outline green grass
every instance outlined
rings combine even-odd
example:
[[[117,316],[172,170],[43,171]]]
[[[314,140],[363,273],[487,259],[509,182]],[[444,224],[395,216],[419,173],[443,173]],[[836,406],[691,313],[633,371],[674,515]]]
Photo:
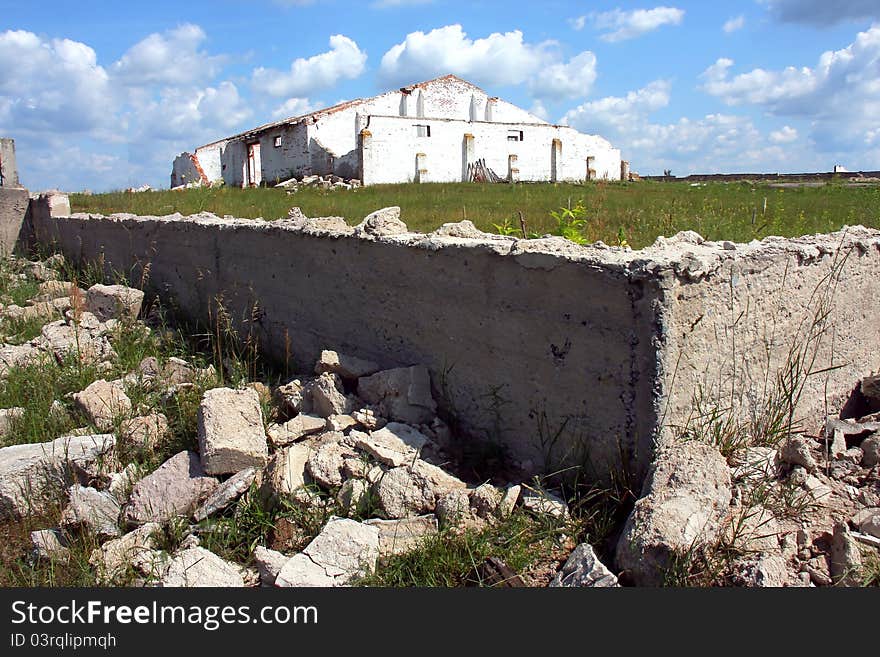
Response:
[[[376,572],[359,582],[362,586],[395,587],[444,587],[479,586],[484,584],[478,568],[489,557],[501,558],[514,572],[521,573],[552,551],[554,543],[561,540],[562,527],[550,524],[519,510],[504,520],[480,530],[471,530],[458,534],[448,531],[426,538],[420,547],[414,551],[387,559],[377,568]]]
[[[137,193],[118,192],[94,195],[72,194],[71,201],[73,211],[100,213],[129,212],[142,215],[189,214],[205,211],[236,217],[274,219],[285,217],[290,207],[299,206],[307,216],[343,216],[352,225],[374,210],[396,204],[402,208],[402,218],[412,230],[428,232],[445,223],[468,219],[485,232],[496,232],[495,226],[514,226],[513,234],[519,234],[519,215],[522,211],[528,233],[546,234],[558,229],[552,213],[575,205],[582,200],[586,209],[584,239],[618,245],[622,238],[635,249],[649,245],[660,235],[669,236],[681,230],[694,230],[710,240],[746,241],[775,234],[788,237],[832,231],[846,225],[862,224],[880,229],[880,185],[848,186],[834,183],[821,187],[780,188],[748,183],[709,183],[693,187],[686,183],[599,183],[581,184],[409,184],[373,186],[349,191],[330,191],[308,188],[288,196],[284,190],[223,188]]]

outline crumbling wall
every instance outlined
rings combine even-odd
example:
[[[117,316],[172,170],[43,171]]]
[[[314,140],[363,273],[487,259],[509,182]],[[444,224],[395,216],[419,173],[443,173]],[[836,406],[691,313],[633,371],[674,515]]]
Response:
[[[668,309],[663,363],[667,424],[672,431],[701,424],[697,412],[733,408],[744,422],[768,409],[786,409],[790,398],[798,402],[792,419],[795,427],[815,434],[826,414],[839,412],[857,379],[880,369],[880,304],[876,303],[880,289],[880,232],[857,227],[826,235],[794,239],[768,238],[759,244],[739,245],[725,243],[730,255],[720,259],[717,246],[682,242],[675,245],[697,279],[672,276],[664,286]]]
[[[860,228],[828,236],[737,245],[704,243],[687,233],[638,252],[603,246],[580,247],[562,239],[522,240],[480,233],[467,224],[451,224],[429,235],[409,233],[376,238],[332,220],[263,221],[218,218],[211,215],[155,217],[77,215],[51,218],[45,210],[34,212],[39,240],[56,244],[73,260],[104,261],[107,268],[139,281],[148,265],[150,286],[187,315],[204,321],[220,299],[240,331],[252,330],[267,354],[281,362],[290,354],[300,367],[308,367],[323,347],[350,353],[390,366],[423,363],[429,367],[438,398],[469,434],[500,443],[537,473],[581,465],[585,477],[603,480],[624,468],[637,479],[644,474],[656,443],[687,422],[698,383],[718,381],[748,369],[736,411],[746,415],[760,408],[763,398],[756,367],[766,351],[760,338],[770,335],[771,368],[776,368],[806,315],[818,308],[812,293],[826,279],[835,280],[834,298],[827,315],[835,358],[818,357],[815,369],[831,368],[804,387],[799,412],[824,406],[824,380],[839,389],[878,368],[880,308],[874,303],[880,284],[880,232]]]

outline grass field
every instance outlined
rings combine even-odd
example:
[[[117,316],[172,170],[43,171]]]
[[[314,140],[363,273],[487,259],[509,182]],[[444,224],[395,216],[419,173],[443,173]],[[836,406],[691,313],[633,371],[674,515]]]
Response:
[[[189,214],[206,211],[221,215],[272,220],[286,216],[290,207],[299,206],[307,216],[344,216],[349,223],[358,224],[366,214],[380,208],[399,204],[402,218],[412,230],[428,232],[444,223],[469,219],[486,232],[498,232],[497,226],[507,225],[512,234],[520,234],[519,212],[524,218],[528,233],[557,232],[557,223],[550,213],[566,207],[584,206],[583,239],[617,244],[623,239],[635,249],[651,244],[658,235],[671,235],[682,230],[694,230],[708,239],[742,241],[773,235],[790,237],[836,230],[843,226],[860,224],[880,229],[880,185],[849,185],[834,183],[819,187],[777,187],[748,183],[709,183],[696,186],[679,182],[597,183],[581,184],[409,184],[376,186],[349,191],[327,191],[308,188],[291,195],[272,188],[248,189],[225,188],[137,193],[116,192],[92,195],[72,194],[72,211],[100,213],[129,212],[142,215]]]

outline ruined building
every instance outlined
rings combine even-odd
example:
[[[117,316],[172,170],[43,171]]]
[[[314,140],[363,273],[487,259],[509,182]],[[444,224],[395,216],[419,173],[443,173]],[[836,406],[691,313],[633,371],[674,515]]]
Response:
[[[627,163],[621,161],[620,152],[602,137],[583,134],[567,126],[553,125],[505,101],[487,95],[483,90],[453,74],[369,98],[350,101],[319,111],[265,125],[197,148],[194,153],[183,153],[174,160],[170,185],[225,183],[231,186],[252,186],[275,183],[295,177],[335,174],[344,178],[359,178],[365,185],[410,182],[451,182],[471,180],[478,161],[502,179],[513,181],[581,181],[587,179],[617,180],[627,175]]]

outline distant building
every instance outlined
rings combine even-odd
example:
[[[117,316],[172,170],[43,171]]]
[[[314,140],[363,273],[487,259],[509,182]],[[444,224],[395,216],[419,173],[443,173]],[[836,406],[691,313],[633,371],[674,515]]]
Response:
[[[294,177],[335,174],[344,178],[359,178],[365,185],[408,182],[450,182],[470,180],[478,162],[503,179],[529,181],[579,181],[587,179],[619,180],[629,171],[618,150],[602,137],[583,134],[570,127],[553,125],[505,101],[487,95],[482,89],[455,76],[449,75],[370,98],[351,101],[311,113],[265,125],[197,148],[194,153],[183,153],[172,163],[171,186],[224,182],[228,186],[253,186],[277,183]]]

